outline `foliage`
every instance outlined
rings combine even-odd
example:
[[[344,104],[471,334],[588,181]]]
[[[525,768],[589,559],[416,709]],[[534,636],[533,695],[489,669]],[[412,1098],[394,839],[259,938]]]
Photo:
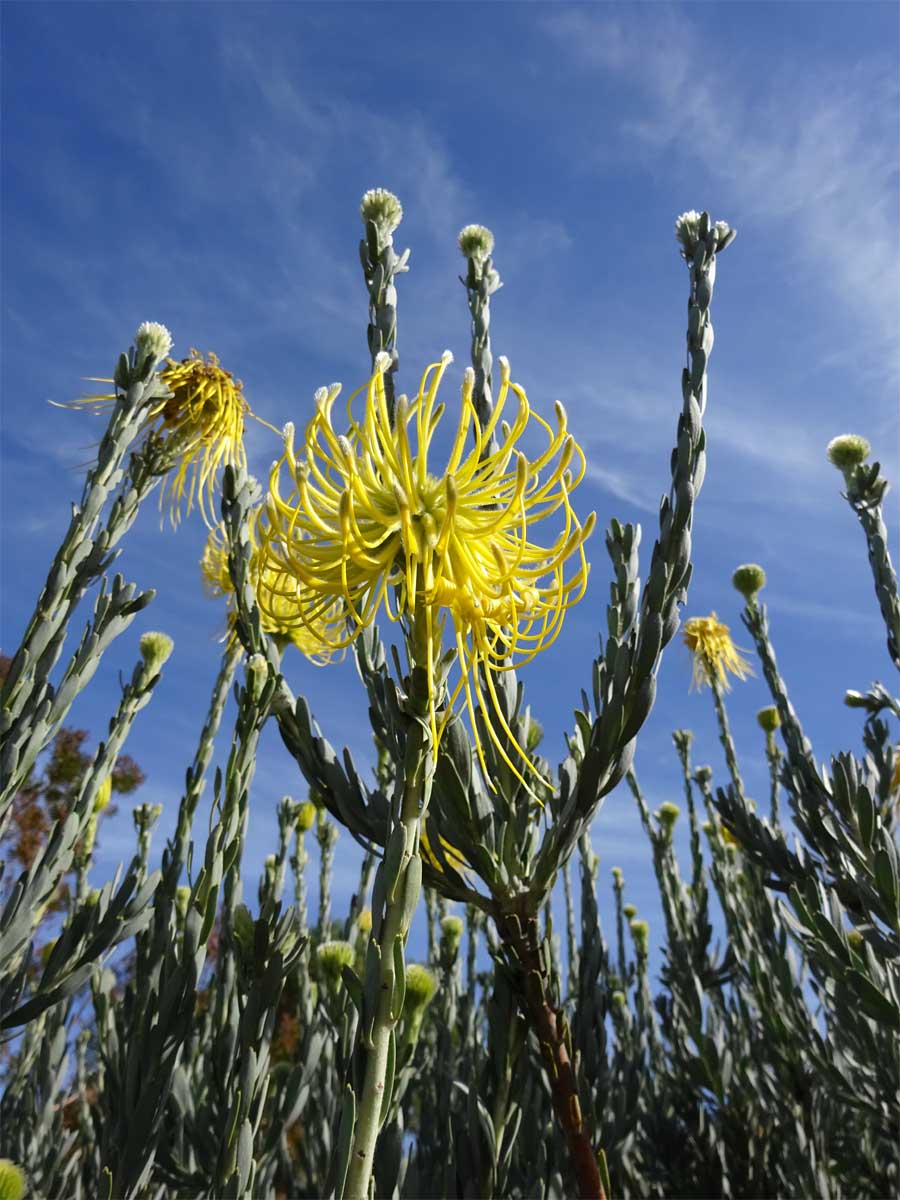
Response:
[[[684,213],[675,230],[689,274],[687,352],[668,488],[643,581],[638,528],[611,520],[605,540],[613,571],[604,633],[561,765],[550,765],[509,650],[508,631],[565,606],[546,604],[505,541],[485,570],[444,574],[462,488],[446,481],[433,513],[411,509],[436,495],[424,466],[413,489],[405,421],[418,411],[427,444],[432,410],[396,394],[398,280],[408,261],[392,249],[403,208],[380,188],[364,196],[361,259],[368,298],[369,420],[341,435],[331,429],[329,392],[317,399],[320,510],[310,505],[306,466],[287,433],[285,459],[308,517],[271,532],[258,486],[241,467],[244,402],[217,359],[203,389],[180,401],[164,327],[145,324],[116,366],[108,429],[19,651],[4,664],[0,813],[4,867],[0,935],[0,1029],[8,1047],[0,1114],[0,1153],[34,1197],[458,1197],[892,1195],[900,1185],[895,1141],[900,1093],[900,871],[897,848],[900,704],[881,683],[846,697],[862,718],[862,750],[818,764],[777,665],[757,564],[739,566],[733,579],[773,707],[760,713],[760,748],[772,781],[767,817],[747,798],[725,701],[726,669],[742,678],[746,665],[713,613],[685,626],[714,708],[728,776],[695,765],[691,732],[673,734],[690,854],[679,862],[675,835],[682,809],[669,798],[651,813],[634,765],[637,737],[653,705],[661,655],[678,630],[692,575],[692,528],[706,467],[706,412],[716,261],[735,233],[706,214]],[[219,588],[231,611],[218,675],[158,871],[149,871],[158,807],[135,807],[136,852],[123,877],[89,888],[97,822],[111,790],[125,797],[143,778],[122,748],[172,649],[164,635],[149,635],[96,753],[63,720],[110,645],[153,596],[106,574],[142,502],[156,486],[176,496],[199,461],[205,492],[223,461]],[[475,432],[471,471],[504,480],[505,495],[459,508],[487,528],[540,503],[535,462],[509,469],[516,435],[496,420],[509,377],[504,363],[495,408],[490,303],[501,286],[490,231],[469,225],[460,237],[473,342],[462,404]],[[367,692],[377,763],[370,779],[333,747],[281,672],[290,598],[303,629],[341,625]],[[601,927],[599,863],[590,840],[603,837],[602,800],[623,780],[635,799],[658,886],[664,928],[654,930],[627,900],[627,880],[612,868],[613,930]],[[892,659],[897,655],[897,586],[881,508],[887,484],[861,438],[830,448],[862,530]],[[259,736],[271,719],[296,763],[307,799],[279,801],[277,841],[252,889],[243,864]],[[387,652],[377,629],[352,609],[349,556],[394,594],[400,648]],[[374,516],[394,529],[374,543],[353,514],[378,461],[398,475]],[[351,837],[363,846],[358,886],[345,913],[331,895],[332,864]],[[194,823],[219,735],[229,744],[205,831]],[[97,586],[95,613],[72,655],[60,665],[76,603]],[[406,962],[408,929],[423,891],[428,961]],[[446,653],[440,639],[448,612],[481,640],[467,662],[465,637]],[[537,563],[579,552],[589,526],[575,522]],[[329,564],[318,600],[290,570],[316,559]],[[308,838],[319,846],[318,913],[310,919]],[[456,665],[469,698],[463,714],[446,679]],[[497,567],[506,592],[467,593]],[[262,618],[258,595],[279,595],[278,621]],[[562,415],[552,453],[573,461]],[[569,516],[566,463],[553,476]],[[554,897],[566,914],[563,934],[554,931]],[[56,940],[39,952],[54,907]],[[233,690],[234,725],[220,729]]]

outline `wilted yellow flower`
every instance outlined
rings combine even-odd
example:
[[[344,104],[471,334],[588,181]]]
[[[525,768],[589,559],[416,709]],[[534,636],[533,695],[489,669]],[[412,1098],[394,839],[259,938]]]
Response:
[[[693,655],[692,687],[716,684],[726,690],[731,689],[727,676],[728,671],[743,680],[753,672],[750,664],[743,658],[731,639],[728,626],[719,622],[714,611],[707,617],[693,617],[686,621],[684,629],[684,641]]]
[[[285,428],[285,455],[271,470],[267,525],[259,529],[265,568],[282,583],[259,601],[263,610],[278,594],[291,605],[299,590],[319,595],[323,614],[336,599],[343,603],[342,619],[328,620],[331,646],[344,647],[384,608],[391,620],[420,615],[424,624],[433,735],[437,741],[433,669],[448,615],[461,674],[448,703],[444,724],[459,696],[464,692],[482,770],[488,777],[475,716],[475,704],[482,708],[488,733],[502,758],[518,776],[494,726],[500,726],[525,761],[528,756],[515,740],[496,696],[495,675],[526,663],[557,638],[566,611],[585,591],[588,574],[583,545],[596,520],[592,513],[582,527],[572,510],[568,496],[584,475],[584,456],[566,428],[566,411],[557,403],[555,431],[531,410],[525,391],[511,381],[508,363],[500,358],[501,381],[492,418],[481,428],[473,402],[474,372],[465,371],[459,422],[443,475],[431,474],[429,456],[444,406],[437,403],[438,388],[452,357],[448,352],[425,370],[416,398],[399,397],[392,424],[383,385],[390,358],[379,354],[371,380],[349,398],[347,435],[337,434],[331,417],[340,384],[316,393],[316,413],[307,426],[302,447],[295,451],[293,426]],[[535,423],[549,436],[544,452],[530,460],[516,446]],[[528,540],[532,527],[556,513],[562,527],[549,547]],[[280,619],[302,625],[309,621],[299,605]],[[353,416],[353,399],[364,392],[366,405],[359,422]],[[502,419],[511,394],[518,404],[510,425]],[[567,579],[564,566],[575,555],[578,567]],[[282,469],[288,473],[288,493],[282,494]]]
[[[269,634],[286,637],[305,655],[319,665],[333,660],[336,652],[327,642],[328,628],[318,629],[321,624],[318,612],[321,608],[321,599],[308,591],[304,596],[300,587],[295,582],[289,595],[270,568],[261,563],[253,522],[249,526],[251,549],[250,574],[260,605],[261,627]],[[221,522],[210,530],[200,562],[204,589],[211,599],[225,599],[230,629],[235,621],[234,590],[228,566],[228,546],[225,525]],[[292,618],[301,607],[306,615],[306,623],[298,623]],[[339,615],[339,603],[334,601],[328,611]],[[286,611],[290,618],[286,623],[278,615]],[[271,589],[274,581],[277,585],[276,590]]]
[[[444,858],[452,869],[458,873],[464,873],[468,868],[468,864],[457,849],[441,835],[440,844]],[[419,845],[421,857],[438,873],[443,873],[443,866],[432,850],[430,844],[424,822],[421,828]]]
[[[189,357],[177,362],[169,358],[159,377],[172,394],[156,397],[148,403],[142,431],[146,435],[154,434],[163,438],[164,446],[176,459],[176,466],[167,478],[160,496],[160,508],[169,500],[172,522],[177,525],[183,511],[188,514],[197,500],[205,522],[209,524],[208,514],[213,508],[215,484],[218,472],[224,465],[247,466],[243,440],[245,415],[252,415],[243,393],[243,383],[221,367],[217,356],[210,351],[206,361],[197,350],[191,349]],[[103,409],[114,404],[118,397],[114,393],[88,396],[72,402],[71,406]],[[93,378],[93,382],[114,383],[111,379]]]
[[[96,814],[103,812],[108,806],[110,802],[112,793],[112,774],[106,776],[98,788],[94,798],[93,811]]]

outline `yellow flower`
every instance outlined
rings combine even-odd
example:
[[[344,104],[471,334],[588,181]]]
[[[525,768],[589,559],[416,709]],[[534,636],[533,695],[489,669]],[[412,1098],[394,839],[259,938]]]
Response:
[[[891,778],[890,787],[890,792],[900,792],[900,744],[895,749],[895,755]]]
[[[254,526],[252,521],[249,526],[251,546],[250,573],[258,597],[266,596],[265,608],[260,601],[261,626],[266,633],[287,638],[308,658],[319,665],[332,661],[336,653],[327,640],[327,629],[320,629],[314,607],[320,607],[318,597],[308,594],[304,600],[297,584],[293,583],[291,597],[271,591],[275,576],[271,569],[261,565]],[[230,630],[235,622],[234,591],[228,565],[228,546],[224,524],[220,522],[208,535],[200,563],[204,589],[211,599],[225,599]],[[293,620],[298,608],[307,615],[306,623]],[[290,620],[284,623],[278,615],[289,607]],[[339,607],[335,601],[330,607],[337,612]]]
[[[742,680],[753,673],[750,664],[743,658],[731,639],[728,626],[719,622],[714,612],[707,617],[693,617],[686,621],[684,629],[684,641],[693,655],[692,687],[716,684],[726,690],[730,689],[727,673],[733,674]]]
[[[460,416],[443,475],[431,474],[429,453],[445,405],[436,403],[438,388],[452,357],[448,352],[425,370],[415,399],[399,396],[392,424],[383,385],[389,357],[380,354],[369,382],[349,398],[347,435],[338,435],[331,416],[341,385],[319,390],[302,447],[295,451],[292,425],[285,428],[285,454],[270,473],[267,524],[259,530],[265,564],[287,586],[279,594],[287,600],[290,587],[318,594],[323,611],[337,599],[342,602],[346,624],[331,618],[328,631],[334,647],[345,646],[384,609],[393,622],[418,612],[424,620],[433,735],[437,741],[433,668],[448,616],[461,675],[448,702],[442,728],[463,691],[482,769],[488,777],[474,709],[479,704],[487,731],[502,758],[518,776],[494,725],[500,727],[530,767],[526,752],[517,744],[496,695],[495,674],[522,666],[557,638],[566,610],[584,594],[589,573],[582,545],[596,522],[592,513],[582,527],[573,513],[568,496],[584,475],[584,456],[567,430],[565,409],[557,403],[555,430],[532,411],[523,388],[511,382],[508,363],[500,358],[501,381],[492,418],[481,428],[473,402],[474,372],[465,371]],[[546,448],[529,460],[517,445],[536,424],[548,435]],[[528,540],[533,527],[557,513],[561,528],[549,546]],[[353,416],[353,400],[364,392],[365,406],[358,422]],[[511,397],[517,404],[510,425],[502,418]],[[564,566],[575,555],[578,566],[567,579]],[[287,468],[288,492],[282,492],[282,469]],[[294,623],[305,623],[303,612],[293,613]]]
[[[197,350],[191,349],[189,357],[178,362],[168,358],[159,378],[172,395],[156,396],[147,406],[141,432],[146,436],[156,435],[162,438],[165,449],[177,458],[177,465],[164,484],[160,498],[160,508],[169,500],[172,523],[178,525],[183,503],[185,514],[189,514],[196,500],[208,526],[218,471],[225,465],[247,466],[243,440],[245,415],[253,415],[243,395],[243,383],[221,367],[217,356],[210,351],[207,362]],[[70,407],[108,408],[117,401],[115,393],[87,396],[72,402]],[[93,382],[112,383],[111,379],[93,378]]]

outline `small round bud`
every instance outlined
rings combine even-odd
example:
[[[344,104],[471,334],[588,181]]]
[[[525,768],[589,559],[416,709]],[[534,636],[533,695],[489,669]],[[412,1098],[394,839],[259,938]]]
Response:
[[[706,785],[711,781],[712,775],[712,771],[711,767],[703,765],[696,768],[694,772],[694,778],[698,785]]]
[[[781,726],[781,720],[777,708],[773,706],[768,706],[759,710],[757,714],[757,720],[758,724],[763,731],[767,733],[773,733]]]
[[[9,1159],[0,1159],[0,1200],[21,1200],[25,1192],[26,1180],[23,1171]]]
[[[440,942],[442,954],[447,958],[454,959],[459,950],[464,926],[461,917],[454,915],[448,915],[441,920],[441,937]]]
[[[637,915],[637,907],[629,903],[624,905],[623,910],[624,916],[630,921]]]
[[[140,653],[149,674],[155,676],[170,657],[174,648],[174,640],[163,632],[151,631],[141,635],[139,645]]]
[[[87,894],[85,898],[85,905],[90,908],[96,907],[100,899],[101,893],[99,889],[91,889]]]
[[[629,926],[633,936],[636,948],[639,954],[646,955],[649,939],[649,925],[647,921],[643,920],[632,920]]]
[[[623,877],[622,868],[615,866],[611,870],[615,887],[622,887]]]
[[[847,942],[853,951],[860,952],[862,946],[864,941],[864,937],[862,933],[859,929],[853,928],[847,934]]]
[[[299,834],[303,834],[311,829],[315,822],[317,809],[315,804],[310,800],[299,805],[296,820],[296,828]]]
[[[619,1008],[625,1008],[627,1004],[627,998],[624,992],[618,990],[611,993],[611,1001],[614,1007]]]
[[[437,982],[435,976],[428,968],[421,964],[413,963],[406,968],[406,985],[405,1006],[414,1011],[422,1010],[426,1007],[433,997],[437,987]]]
[[[740,566],[733,572],[732,583],[736,590],[748,601],[754,599],[757,594],[766,584],[766,573],[760,565],[753,563],[748,563]]]
[[[680,813],[680,809],[678,805],[670,802],[664,802],[657,811],[656,815],[661,824],[671,830],[677,820]]]
[[[191,895],[191,888],[185,884],[177,887],[175,895],[175,906],[176,912],[182,921],[186,918]]]
[[[357,919],[357,926],[360,932],[367,933],[371,932],[373,922],[372,913],[370,908],[365,908],[360,913]]]
[[[462,255],[468,259],[472,259],[477,263],[481,263],[492,253],[494,246],[494,237],[491,231],[483,225],[471,224],[464,227],[458,235],[458,242]]]
[[[93,812],[96,814],[103,812],[108,806],[110,802],[112,793],[112,776],[108,775],[103,781],[98,788],[94,799],[93,808]]]
[[[135,345],[139,361],[151,359],[157,362],[167,356],[172,349],[173,339],[168,329],[160,323],[144,321],[138,328],[135,335]]]
[[[364,223],[373,222],[383,236],[391,234],[399,225],[402,219],[403,211],[401,203],[396,195],[387,189],[377,188],[366,191],[362,198],[360,206],[360,214]]]
[[[703,832],[708,836],[712,834],[714,830],[714,826],[710,821],[703,822],[701,827]]]
[[[720,827],[720,832],[722,839],[726,846],[731,851],[735,851],[739,848],[739,843],[732,832],[724,825]]]
[[[694,735],[692,731],[687,729],[674,730],[672,735],[674,743],[678,749],[685,749],[689,748],[693,741]]]
[[[826,451],[829,461],[836,467],[845,472],[865,462],[871,451],[870,443],[863,436],[852,434],[845,434],[834,438],[828,444]]]
[[[316,949],[317,964],[326,983],[335,988],[341,983],[343,966],[351,967],[355,959],[355,951],[350,943],[342,940],[335,940],[322,942]]]

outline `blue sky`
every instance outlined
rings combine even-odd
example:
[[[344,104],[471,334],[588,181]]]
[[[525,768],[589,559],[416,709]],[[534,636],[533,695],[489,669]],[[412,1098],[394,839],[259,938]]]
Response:
[[[307,420],[315,387],[339,379],[354,387],[366,378],[366,298],[357,256],[359,195],[386,185],[400,195],[406,212],[396,243],[412,248],[410,273],[399,280],[401,387],[414,388],[420,369],[448,346],[457,354],[449,385],[456,387],[468,352],[468,319],[455,234],[471,220],[491,226],[504,287],[493,302],[493,342],[542,413],[560,398],[589,460],[589,479],[575,496],[579,512],[642,522],[647,563],[679,407],[687,277],[671,231],[678,212],[703,207],[737,227],[739,238],[722,258],[712,313],[718,339],[711,364],[708,473],[695,518],[695,574],[687,615],[717,611],[746,646],[729,574],[740,561],[762,562],[777,656],[818,757],[859,745],[859,718],[842,706],[843,691],[891,674],[860,531],[823,452],[830,437],[849,430],[867,435],[891,479],[898,476],[898,8],[857,3],[636,5],[498,4],[8,4],[3,5],[2,648],[12,650],[32,609],[99,430],[90,417],[49,406],[81,393],[83,376],[106,374],[142,319],[162,320],[174,333],[177,353],[213,349],[242,380],[254,409],[277,425]],[[201,593],[197,563],[206,533],[198,517],[163,533],[152,502],[135,527],[118,569],[159,596],[110,654],[71,718],[99,738],[118,698],[118,671],[131,671],[141,631],[162,628],[176,639],[176,654],[127,746],[149,776],[140,798],[165,805],[156,844],[171,827],[216,670],[223,613]],[[604,618],[609,572],[601,534],[593,537],[591,588],[554,648],[522,676],[546,731],[545,752],[558,759]],[[689,654],[673,642],[662,667],[659,700],[641,741],[636,765],[652,803],[681,798],[670,730],[694,728],[696,758],[725,776],[707,694],[689,694]],[[364,705],[352,665],[319,670],[296,658],[288,672],[331,740],[370,761]],[[607,800],[591,832],[604,869],[623,866],[631,898],[652,913],[655,884],[630,797],[623,787]],[[252,797],[246,892],[275,841],[277,799],[304,789],[274,730],[267,734]],[[766,799],[765,765],[754,714],[769,698],[760,679],[737,685],[729,706],[750,794]],[[96,876],[105,878],[135,845],[128,804],[102,829]],[[357,854],[346,834],[338,844],[337,911],[356,878]],[[279,449],[273,435],[249,429],[250,466],[261,476]]]

